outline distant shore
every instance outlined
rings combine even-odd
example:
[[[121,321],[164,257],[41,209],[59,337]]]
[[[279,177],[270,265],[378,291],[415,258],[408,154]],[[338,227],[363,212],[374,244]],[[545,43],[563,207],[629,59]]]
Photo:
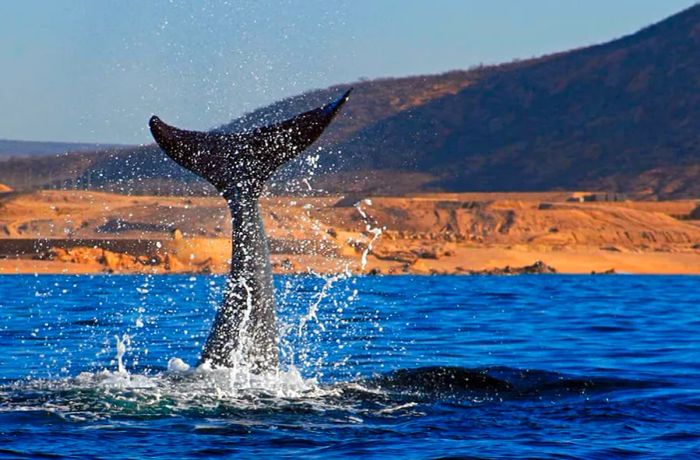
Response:
[[[422,275],[439,274],[467,275],[479,272],[486,274],[517,274],[521,268],[531,266],[539,261],[561,274],[601,274],[605,273],[628,274],[673,274],[700,275],[700,254],[652,253],[619,253],[600,250],[572,250],[553,252],[518,250],[499,248],[465,248],[458,250],[454,255],[438,259],[420,259],[412,264],[386,262],[370,255],[365,268],[361,269],[359,260],[352,259],[326,258],[320,256],[273,256],[274,272],[278,274],[333,273],[348,270],[357,274],[378,274],[391,275],[418,274]],[[223,265],[205,268],[181,264],[174,266],[165,264],[110,268],[103,262],[95,260],[81,263],[21,258],[0,259],[0,274],[97,274],[101,273],[124,274],[179,274],[183,273],[220,274],[227,273],[227,267]]]
[[[273,269],[277,273],[330,273],[344,271],[372,274],[514,274],[519,272],[669,274],[700,274],[700,200],[657,202],[633,201],[606,201],[584,202],[573,192],[548,192],[544,193],[489,193],[433,194],[404,197],[333,196],[329,197],[275,197],[262,200],[266,228],[270,239]],[[65,273],[227,273],[230,248],[228,215],[223,201],[215,197],[128,196],[84,191],[45,191],[11,195],[0,202],[0,274]]]

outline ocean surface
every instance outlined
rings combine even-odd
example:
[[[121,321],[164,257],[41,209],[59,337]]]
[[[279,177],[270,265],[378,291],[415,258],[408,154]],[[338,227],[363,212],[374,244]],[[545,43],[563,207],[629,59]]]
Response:
[[[283,370],[277,375],[255,376],[241,368],[230,370],[194,368],[221,294],[222,276],[109,276],[0,276],[0,458],[175,458],[188,457],[339,458],[343,457],[462,458],[686,458],[700,455],[700,277],[641,276],[393,277],[277,277]]]

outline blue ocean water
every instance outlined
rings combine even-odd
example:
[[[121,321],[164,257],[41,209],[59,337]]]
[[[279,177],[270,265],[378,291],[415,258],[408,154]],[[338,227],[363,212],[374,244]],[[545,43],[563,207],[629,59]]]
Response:
[[[183,364],[167,366],[172,357],[194,365],[221,295],[222,277],[203,276],[0,276],[0,456],[18,458],[90,458],[271,457],[335,458],[339,457],[468,458],[612,458],[616,457],[677,458],[700,454],[700,278],[676,276],[360,277],[330,281],[310,276],[277,277],[284,373],[264,381],[246,375],[187,370]],[[124,346],[121,373],[117,357],[117,339]]]

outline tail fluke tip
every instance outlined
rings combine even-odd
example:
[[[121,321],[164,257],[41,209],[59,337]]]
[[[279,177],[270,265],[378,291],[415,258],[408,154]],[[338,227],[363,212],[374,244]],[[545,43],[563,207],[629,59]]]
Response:
[[[351,86],[341,97],[325,106],[325,111],[334,113],[337,112],[340,108],[349,98],[350,93],[351,93],[353,89]]]

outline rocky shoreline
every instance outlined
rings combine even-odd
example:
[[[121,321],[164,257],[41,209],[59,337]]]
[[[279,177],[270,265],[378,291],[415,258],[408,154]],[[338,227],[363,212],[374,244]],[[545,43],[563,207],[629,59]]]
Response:
[[[275,197],[262,200],[266,230],[269,237],[273,269],[277,273],[332,273],[344,271],[378,275],[423,274],[501,275],[567,273],[596,274],[627,273],[665,273],[700,274],[700,225],[698,201],[652,202],[568,202],[564,192],[518,194],[437,194],[408,197]],[[219,198],[128,196],[91,192],[44,191],[10,196],[0,203],[0,273],[227,273],[231,247],[227,210]]]

